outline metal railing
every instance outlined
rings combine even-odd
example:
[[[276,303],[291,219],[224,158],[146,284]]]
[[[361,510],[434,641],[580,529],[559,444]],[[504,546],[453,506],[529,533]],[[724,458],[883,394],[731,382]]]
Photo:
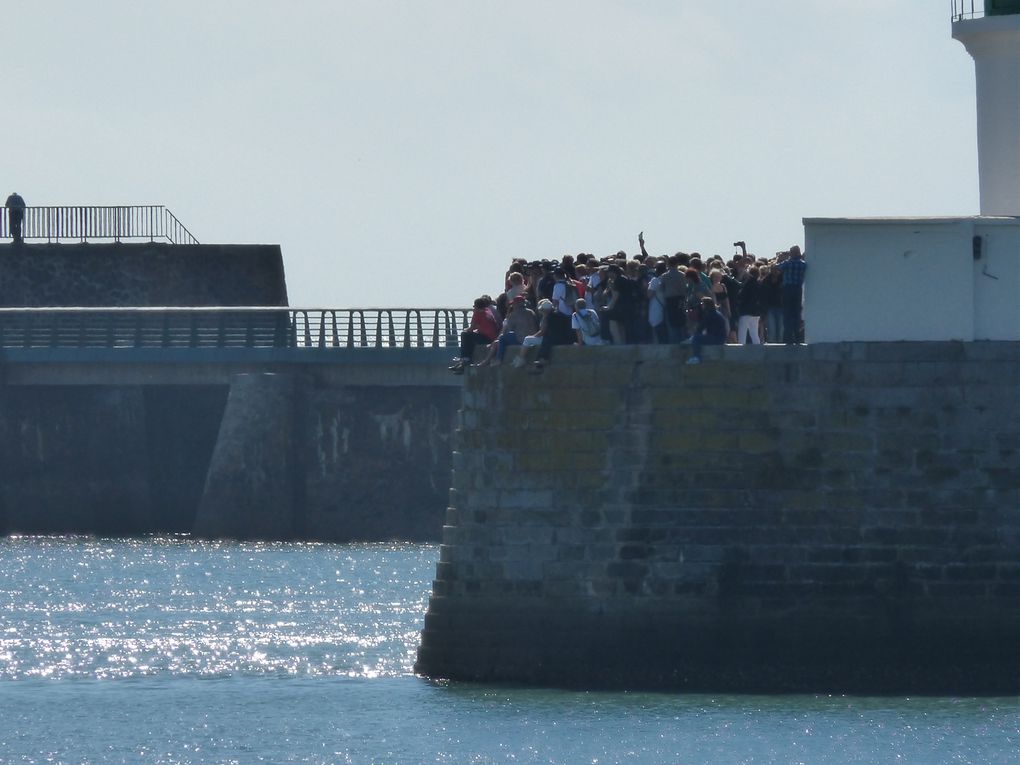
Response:
[[[986,16],[985,0],[951,0],[952,8],[952,13],[951,20],[954,22],[965,20],[980,18]]]
[[[420,308],[348,309],[275,307],[235,307],[77,308],[0,308],[0,348],[295,348],[299,349],[352,348],[433,348],[457,346],[460,332],[469,322],[470,309]]]
[[[120,241],[130,239],[164,240],[172,244],[199,244],[198,240],[188,230],[168,209],[160,205],[136,206],[31,206],[25,208],[22,230],[22,238],[57,242],[64,240],[76,240],[82,242],[98,240]],[[10,210],[6,209],[0,219],[0,238],[11,238]]]
[[[953,0],[953,21],[963,21],[973,18],[982,18],[986,16],[1016,13],[1013,3],[1002,3],[991,0]]]

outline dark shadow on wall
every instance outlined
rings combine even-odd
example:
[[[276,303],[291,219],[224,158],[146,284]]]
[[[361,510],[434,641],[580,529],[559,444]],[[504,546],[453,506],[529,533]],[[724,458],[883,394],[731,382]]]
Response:
[[[144,389],[149,490],[152,509],[153,530],[158,533],[188,533],[192,530],[226,404],[229,386],[149,386]]]
[[[0,388],[0,499],[5,510],[6,533],[90,533],[127,535],[150,532],[151,519],[144,444],[145,415],[141,389],[134,386],[111,387],[89,386],[36,386]]]

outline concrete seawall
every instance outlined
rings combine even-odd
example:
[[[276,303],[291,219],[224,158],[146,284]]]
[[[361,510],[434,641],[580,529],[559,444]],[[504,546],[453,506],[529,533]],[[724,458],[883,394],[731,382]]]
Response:
[[[469,373],[455,443],[450,506],[416,669],[433,677],[591,687],[678,688],[719,691],[1020,692],[1020,381],[1020,343],[889,343],[709,349],[702,367],[682,366],[688,351],[669,347],[560,349],[542,377],[505,369]]]
[[[61,361],[59,357],[1,365],[8,383],[0,386],[0,533],[78,533],[112,535],[191,533],[211,537],[340,541],[438,540],[445,511],[451,463],[451,435],[460,399],[460,381],[445,370],[448,350],[380,351],[372,355],[342,351],[311,355],[318,360],[306,363],[241,363],[242,374],[229,374],[230,362],[109,360],[104,350],[99,361]]]
[[[279,245],[175,245],[159,243],[87,243],[83,244],[0,244],[0,307],[99,306],[281,306],[288,302],[282,255]]]

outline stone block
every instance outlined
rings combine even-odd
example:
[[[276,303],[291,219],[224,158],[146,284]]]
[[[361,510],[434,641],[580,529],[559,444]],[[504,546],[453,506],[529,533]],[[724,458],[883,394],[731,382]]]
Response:
[[[554,494],[553,490],[534,490],[522,488],[518,489],[510,489],[499,492],[498,504],[501,508],[509,510],[518,509],[549,509],[555,506]]]
[[[983,342],[970,342],[962,344],[963,359],[967,362],[962,366],[969,367],[978,367],[989,364],[994,365],[1012,362],[1020,362],[1020,345],[1014,342],[995,342],[985,341]]]
[[[737,447],[740,452],[748,454],[759,454],[776,451],[779,445],[778,436],[778,432],[769,429],[767,430],[759,430],[750,432],[740,433]]]
[[[822,434],[819,440],[823,452],[837,453],[842,452],[875,452],[875,438],[868,432],[843,432],[841,433],[830,433]]]

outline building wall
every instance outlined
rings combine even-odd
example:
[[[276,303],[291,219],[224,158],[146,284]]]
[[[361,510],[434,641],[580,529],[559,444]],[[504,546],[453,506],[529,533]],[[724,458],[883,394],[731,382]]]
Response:
[[[684,349],[669,347],[559,349],[542,377],[502,369],[468,373],[455,448],[449,510],[416,668],[431,677],[560,685],[751,691],[1018,691],[1020,663],[1013,648],[1020,634],[1020,347],[1011,343],[858,343],[784,348],[732,347],[708,349],[702,366],[683,366]]]
[[[808,342],[883,341],[1020,340],[1020,223],[1014,219],[980,218],[941,219],[805,219],[805,248],[809,265],[805,289],[805,325]],[[980,257],[975,260],[974,237],[981,237]]]

